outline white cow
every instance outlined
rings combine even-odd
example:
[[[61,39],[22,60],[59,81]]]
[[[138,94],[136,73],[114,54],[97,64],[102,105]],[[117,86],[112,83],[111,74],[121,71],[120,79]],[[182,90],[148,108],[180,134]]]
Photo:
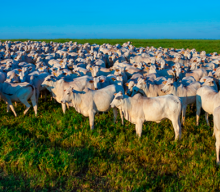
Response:
[[[220,106],[219,106],[215,108],[213,113],[214,129],[214,133],[216,140],[216,144],[215,142],[216,148],[216,157],[217,155],[216,161],[219,166],[220,162],[219,158],[220,142]]]
[[[123,86],[114,85],[110,85],[106,87],[99,90],[89,90],[85,92],[77,92],[75,91],[75,87],[71,87],[67,90],[66,90],[63,98],[61,102],[65,104],[66,103],[72,103],[72,104],[76,111],[80,113],[86,117],[89,117],[90,124],[90,128],[94,130],[94,118],[96,113],[99,112],[107,112],[110,108],[110,104],[112,101],[114,97],[114,93],[118,92],[119,91],[124,91],[122,87]],[[113,109],[114,117],[114,122],[116,121],[117,113],[117,109],[115,108]]]
[[[62,98],[63,100],[64,90],[67,90],[70,86],[74,86],[75,90],[80,91],[82,91],[87,88],[94,89],[94,85],[93,82],[88,82],[94,79],[93,78],[88,76],[79,77],[74,79],[74,81],[68,82],[64,81],[64,79],[57,80],[55,77],[50,75],[46,77],[42,84],[42,86],[47,88],[52,94],[54,99],[59,103],[61,103],[63,112],[65,114],[66,109],[66,105],[62,103],[61,102]]]
[[[164,86],[163,83],[158,84],[160,83],[157,84],[153,82],[149,81],[146,82],[145,79],[144,79],[140,77],[138,80],[138,81],[137,85],[133,87],[132,97],[134,95],[138,92],[139,92],[148,97],[153,97],[166,95],[165,93],[161,91],[162,87]]]
[[[20,102],[24,104],[27,107],[25,111],[24,110],[24,115],[27,113],[30,107],[30,105],[27,100],[30,98],[35,112],[35,116],[37,116],[37,106],[35,92],[35,87],[32,85],[28,83],[16,83],[16,84],[4,82],[5,83],[0,83],[0,94],[3,100],[7,102],[7,113],[9,110],[9,106],[12,111],[14,114],[16,118],[17,116],[17,115],[12,104],[12,101]]]
[[[123,111],[122,112],[124,117],[124,118],[134,124],[135,124],[136,130],[136,134],[141,138],[143,122],[148,121],[153,121],[158,123],[162,120],[166,118],[170,119],[172,122],[174,128],[175,134],[175,140],[180,139],[181,137],[181,128],[180,121],[179,117],[181,112],[181,103],[178,97],[170,95],[149,98],[141,96],[142,95],[138,94],[133,97],[129,97],[121,92],[120,92],[115,95],[115,97],[113,101],[112,100],[111,106],[112,108],[116,107]]]
[[[199,118],[201,110],[202,107],[205,112],[205,117],[208,127],[209,125],[208,116],[209,114],[213,114],[215,108],[219,106],[220,106],[220,92],[217,92],[213,87],[207,86],[205,86],[198,89],[196,95],[196,121],[197,127],[199,124]]]
[[[164,82],[164,85],[162,89],[160,90],[167,94],[172,94],[179,97],[181,101],[182,107],[182,122],[183,126],[185,122],[185,117],[187,105],[195,103],[196,99],[196,93],[197,91],[200,87],[201,86],[199,82],[194,82],[186,86],[184,84],[180,84],[177,82],[173,82],[173,80],[169,79],[169,80]]]

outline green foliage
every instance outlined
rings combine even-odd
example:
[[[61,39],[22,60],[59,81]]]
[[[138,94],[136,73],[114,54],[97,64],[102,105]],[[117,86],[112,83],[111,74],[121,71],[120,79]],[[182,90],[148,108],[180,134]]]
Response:
[[[0,120],[0,191],[120,191],[208,191],[219,190],[220,176],[220,171],[216,164],[215,139],[212,137],[213,129],[212,119],[210,117],[211,127],[207,127],[205,121],[204,114],[201,115],[200,126],[196,127],[195,108],[187,108],[186,124],[182,129],[182,140],[174,142],[174,133],[172,125],[169,120],[164,120],[160,123],[148,122],[144,123],[142,137],[138,139],[135,133],[135,126],[126,120],[122,127],[119,114],[115,125],[113,122],[113,114],[111,109],[108,113],[95,114],[95,128],[92,132],[89,127],[89,119],[76,112],[72,107],[63,115],[61,105],[52,101],[48,97],[46,103],[40,98],[38,109],[38,116],[34,117],[34,112],[31,107],[26,116],[23,115],[24,105],[19,104],[15,109],[19,117],[14,117],[12,112],[6,113],[6,105],[2,100],[0,107],[2,117]],[[178,47],[168,43],[168,40],[161,40],[167,43],[167,47]],[[101,40],[104,42],[110,42],[115,44],[116,40]],[[154,40],[145,40],[154,42],[160,46],[164,46]],[[138,44],[142,40],[135,40]],[[210,48],[210,52],[217,51]],[[126,40],[118,40],[121,43]],[[196,48],[195,44],[192,45]]]

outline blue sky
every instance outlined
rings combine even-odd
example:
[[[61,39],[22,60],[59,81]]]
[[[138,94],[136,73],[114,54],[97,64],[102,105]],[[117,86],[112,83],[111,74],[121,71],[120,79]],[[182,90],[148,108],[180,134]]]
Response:
[[[19,38],[70,38],[130,38],[157,39],[161,38],[176,39],[220,39],[220,0],[205,1],[187,0],[177,1],[169,0],[133,1],[129,0],[125,1],[116,0],[100,1],[96,0],[92,1],[83,0],[75,1],[40,0],[36,1],[19,0],[12,0],[8,1],[2,1],[0,13],[1,17],[0,28],[0,39]]]

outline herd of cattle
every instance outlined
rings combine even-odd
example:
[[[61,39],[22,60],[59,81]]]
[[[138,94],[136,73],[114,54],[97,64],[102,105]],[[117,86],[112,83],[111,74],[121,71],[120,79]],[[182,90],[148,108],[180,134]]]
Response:
[[[62,43],[33,41],[19,42],[6,41],[0,43],[0,93],[1,97],[7,104],[7,113],[10,108],[16,117],[17,115],[12,103],[13,101],[22,103],[26,106],[25,115],[30,107],[28,101],[30,98],[36,115],[39,96],[41,93],[46,97],[48,92],[62,106],[63,114],[70,107],[74,107],[76,111],[89,118],[90,126],[92,130],[94,127],[94,117],[97,112],[105,112],[113,108],[114,122],[116,121],[118,109],[120,114],[122,123],[124,118],[135,125],[136,133],[141,138],[142,126],[145,121],[153,121],[158,123],[164,118],[171,119],[175,133],[175,139],[181,138],[181,130],[180,115],[182,114],[181,120],[184,126],[187,105],[191,105],[196,102],[196,122],[199,126],[199,119],[201,108],[205,111],[206,124],[209,125],[208,114],[213,114],[214,118],[214,134],[216,138],[216,143],[217,163],[220,163],[219,159],[220,141],[220,96],[218,92],[220,85],[220,56],[216,53],[207,54],[203,51],[199,53],[194,49],[183,49],[146,47],[135,48],[131,42],[127,42],[122,45],[118,44],[114,45],[106,44],[101,45],[85,43],[86,44],[79,44],[71,42]]]

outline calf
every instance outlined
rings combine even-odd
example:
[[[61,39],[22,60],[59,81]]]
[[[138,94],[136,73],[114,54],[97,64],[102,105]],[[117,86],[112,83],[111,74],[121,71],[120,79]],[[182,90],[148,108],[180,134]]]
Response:
[[[142,126],[145,121],[154,121],[158,123],[162,120],[162,119],[167,118],[171,120],[174,128],[175,134],[175,140],[180,139],[181,137],[181,127],[179,118],[181,111],[181,103],[178,97],[170,95],[163,96],[150,98],[144,97],[139,94],[138,94],[133,97],[129,97],[121,92],[120,92],[115,95],[115,97],[113,101],[112,100],[111,107],[113,108],[117,107],[118,108],[122,111],[124,118],[134,124],[135,124],[136,130],[136,134],[140,137],[141,137],[142,131]]]
[[[65,104],[66,103],[70,103],[71,101],[76,111],[80,113],[86,117],[89,117],[90,124],[90,128],[94,130],[94,118],[96,113],[99,112],[105,112],[109,111],[110,107],[110,104],[112,101],[115,93],[119,91],[124,91],[122,87],[123,86],[114,85],[110,85],[106,87],[99,90],[93,91],[95,90],[89,90],[86,92],[82,92],[80,93],[75,91],[73,86],[72,87],[65,91],[64,96],[61,102]],[[117,109],[115,108],[113,109],[114,117],[114,122],[116,121],[117,113]],[[120,112],[121,116],[122,118],[122,114]]]
[[[196,97],[196,121],[197,127],[199,124],[199,118],[201,110],[202,107],[205,112],[205,117],[207,125],[209,126],[208,116],[209,114],[213,114],[215,108],[219,106],[220,106],[220,92],[217,92],[213,87],[207,86],[203,86],[197,90]]]
[[[180,84],[177,82],[173,82],[173,80],[169,79],[169,80],[164,82],[164,85],[162,89],[160,90],[167,94],[172,94],[179,97],[181,101],[182,107],[182,124],[186,123],[185,122],[185,117],[187,105],[194,103],[196,100],[196,92],[200,87],[201,86],[199,82],[194,82],[186,86],[184,84]]]
[[[17,116],[17,115],[12,104],[12,101],[20,102],[24,104],[27,107],[25,111],[24,110],[24,115],[27,113],[30,107],[30,105],[27,100],[30,98],[35,112],[35,116],[37,116],[37,106],[35,94],[35,87],[32,85],[28,83],[18,83],[14,84],[5,82],[4,83],[0,83],[0,95],[1,95],[3,100],[7,102],[7,113],[9,110],[9,106],[12,111],[14,114],[16,118]]]
[[[51,76],[46,77],[42,84],[42,86],[47,88],[52,94],[54,99],[59,103],[61,103],[63,112],[65,114],[66,109],[66,105],[60,102],[63,98],[64,90],[67,90],[70,86],[74,86],[76,91],[82,91],[87,88],[94,89],[94,84],[89,82],[89,81],[93,80],[93,78],[88,76],[79,77],[74,79],[74,81],[68,82],[64,81],[64,79],[57,80],[55,77],[50,75]]]
[[[217,155],[216,161],[219,166],[220,162],[219,158],[220,142],[220,106],[219,106],[215,108],[213,113],[214,129],[214,134],[216,138],[216,144],[215,142],[216,148],[216,157]]]

